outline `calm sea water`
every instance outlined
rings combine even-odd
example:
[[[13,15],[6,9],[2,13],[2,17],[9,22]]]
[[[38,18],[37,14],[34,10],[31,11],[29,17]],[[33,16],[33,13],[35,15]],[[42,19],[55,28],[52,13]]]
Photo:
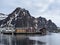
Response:
[[[17,35],[8,35],[0,34],[0,45],[60,45],[60,33],[52,33],[49,35],[42,36],[38,35],[27,35],[29,34],[23,35],[25,34]]]

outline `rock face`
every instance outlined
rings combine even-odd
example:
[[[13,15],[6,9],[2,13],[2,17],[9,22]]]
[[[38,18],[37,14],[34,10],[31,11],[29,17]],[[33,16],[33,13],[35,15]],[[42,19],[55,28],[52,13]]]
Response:
[[[34,27],[34,29],[37,25],[38,29],[45,27],[47,30],[56,30],[57,28],[57,26],[50,20],[47,21],[45,18],[41,17],[36,18],[30,15],[29,11],[21,8],[19,7],[15,9],[12,13],[8,15],[8,17],[0,21],[1,28],[2,27],[8,26],[21,27],[19,28],[24,27]],[[39,22],[36,23],[33,21],[37,20]]]
[[[33,27],[34,24],[33,21],[35,18],[30,15],[29,13],[30,12],[26,10],[18,7],[19,8],[17,8],[10,14],[9,14],[7,18],[3,20],[1,26],[9,26],[22,27],[29,27],[27,26],[32,27]]]
[[[44,27],[48,30],[52,32],[52,31],[57,30],[57,26],[50,20],[46,20],[46,19],[42,17],[38,17],[40,18],[37,18],[38,22],[38,28],[43,28]]]

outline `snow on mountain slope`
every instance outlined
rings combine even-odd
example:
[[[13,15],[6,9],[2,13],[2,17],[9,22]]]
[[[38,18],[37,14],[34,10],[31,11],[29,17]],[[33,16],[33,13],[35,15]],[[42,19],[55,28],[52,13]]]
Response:
[[[6,18],[8,16],[2,13],[0,13],[0,20],[2,20]]]

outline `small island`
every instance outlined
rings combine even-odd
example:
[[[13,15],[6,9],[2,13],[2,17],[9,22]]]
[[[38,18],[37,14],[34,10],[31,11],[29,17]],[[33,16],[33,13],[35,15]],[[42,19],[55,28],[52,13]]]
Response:
[[[47,34],[47,32],[53,32],[57,30],[57,26],[55,25],[56,24],[51,21],[52,20],[47,20],[43,17],[41,17],[41,16],[36,18],[30,15],[29,11],[23,8],[17,7],[12,13],[8,14],[8,15],[5,19],[1,20],[0,21],[0,28],[1,28],[0,32],[5,33],[17,33],[15,34],[19,33],[22,34],[20,33],[25,34],[29,34],[27,33],[32,34]]]

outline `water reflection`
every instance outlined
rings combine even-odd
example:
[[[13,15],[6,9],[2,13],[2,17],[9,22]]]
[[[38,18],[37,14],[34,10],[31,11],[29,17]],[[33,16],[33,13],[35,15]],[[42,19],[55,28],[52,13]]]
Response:
[[[6,35],[0,34],[0,45],[60,45],[60,33],[52,33],[49,35],[42,36],[40,35],[23,35],[25,34],[17,35]]]
[[[29,39],[29,35],[12,35],[14,36],[10,35],[6,35],[0,34],[0,45],[45,45],[45,42],[43,42],[36,40]]]

